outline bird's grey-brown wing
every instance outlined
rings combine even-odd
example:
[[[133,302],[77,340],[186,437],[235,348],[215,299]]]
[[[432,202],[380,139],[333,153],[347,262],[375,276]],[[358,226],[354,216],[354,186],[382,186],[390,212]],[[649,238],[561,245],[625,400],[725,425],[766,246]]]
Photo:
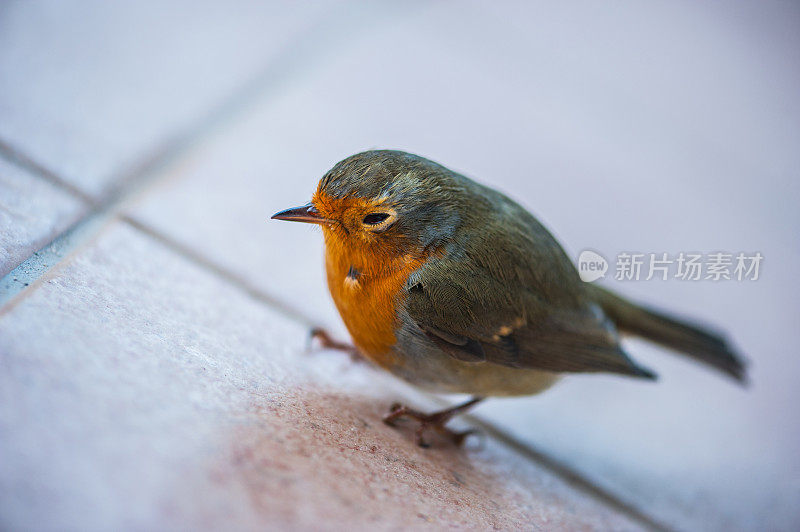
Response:
[[[588,295],[570,261],[553,237],[531,216],[516,204],[502,196],[508,202],[498,217],[476,221],[483,226],[467,233],[471,239],[454,243],[443,256],[432,259],[410,277],[406,287],[405,313],[438,347],[455,358],[467,362],[488,362],[513,367],[538,369],[555,372],[611,372],[654,379],[654,374],[636,365],[620,348],[615,327]]]
[[[510,290],[489,277],[472,273],[468,286],[450,276],[429,278],[424,275],[418,276],[408,292],[405,311],[430,340],[446,353],[462,361],[475,363],[488,362],[512,367],[538,369],[555,372],[610,372],[650,378],[655,377],[652,373],[636,365],[620,348],[614,328],[597,308],[575,309],[550,309],[527,290]]]

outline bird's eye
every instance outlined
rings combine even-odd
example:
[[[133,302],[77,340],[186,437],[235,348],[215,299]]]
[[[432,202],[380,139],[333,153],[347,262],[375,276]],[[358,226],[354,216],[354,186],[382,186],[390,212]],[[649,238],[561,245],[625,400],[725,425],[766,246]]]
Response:
[[[367,225],[377,225],[383,222],[389,218],[391,214],[383,212],[378,213],[371,213],[366,215],[363,220],[363,223]]]
[[[397,214],[395,210],[389,207],[383,206],[380,211],[371,212],[365,215],[362,221],[364,229],[372,233],[380,233],[392,226],[397,218]]]

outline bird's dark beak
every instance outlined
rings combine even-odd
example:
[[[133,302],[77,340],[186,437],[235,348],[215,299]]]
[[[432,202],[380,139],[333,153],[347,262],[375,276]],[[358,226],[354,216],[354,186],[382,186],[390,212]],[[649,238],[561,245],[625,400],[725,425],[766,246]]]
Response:
[[[271,219],[320,224],[327,224],[332,223],[332,220],[324,217],[317,211],[313,204],[309,203],[309,204],[284,210],[277,213],[272,216]]]

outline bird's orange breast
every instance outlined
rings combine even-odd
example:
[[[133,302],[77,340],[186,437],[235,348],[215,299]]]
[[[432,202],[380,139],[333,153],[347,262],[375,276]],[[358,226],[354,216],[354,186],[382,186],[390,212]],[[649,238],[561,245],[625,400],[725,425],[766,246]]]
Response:
[[[326,269],[329,288],[338,310],[356,345],[363,354],[378,364],[387,368],[397,363],[391,349],[396,342],[395,331],[398,325],[397,306],[403,303],[404,286],[410,274],[424,264],[424,258],[404,255],[390,259],[365,255],[363,251],[349,246],[339,241],[331,242],[326,237]]]

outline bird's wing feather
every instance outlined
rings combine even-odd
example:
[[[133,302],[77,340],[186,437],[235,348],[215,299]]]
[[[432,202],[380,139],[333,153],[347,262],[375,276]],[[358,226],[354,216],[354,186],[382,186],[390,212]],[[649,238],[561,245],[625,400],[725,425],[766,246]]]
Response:
[[[531,216],[515,203],[501,196],[503,207],[492,220],[482,219],[480,229],[467,232],[472,238],[457,242],[439,256],[431,259],[409,278],[406,288],[405,312],[436,345],[455,358],[467,362],[489,362],[513,367],[537,369],[556,372],[611,372],[653,378],[653,373],[636,365],[621,349],[614,326],[587,294],[569,259],[551,235]]]
[[[537,369],[555,372],[612,372],[651,378],[651,373],[635,365],[619,346],[615,330],[597,309],[549,309],[532,294],[525,290],[513,293],[490,277],[476,275],[470,277],[456,276],[470,280],[470,288],[453,281],[453,277],[418,275],[414,285],[409,287],[406,303],[406,313],[440,349],[457,359],[467,362],[488,362],[513,367]]]

